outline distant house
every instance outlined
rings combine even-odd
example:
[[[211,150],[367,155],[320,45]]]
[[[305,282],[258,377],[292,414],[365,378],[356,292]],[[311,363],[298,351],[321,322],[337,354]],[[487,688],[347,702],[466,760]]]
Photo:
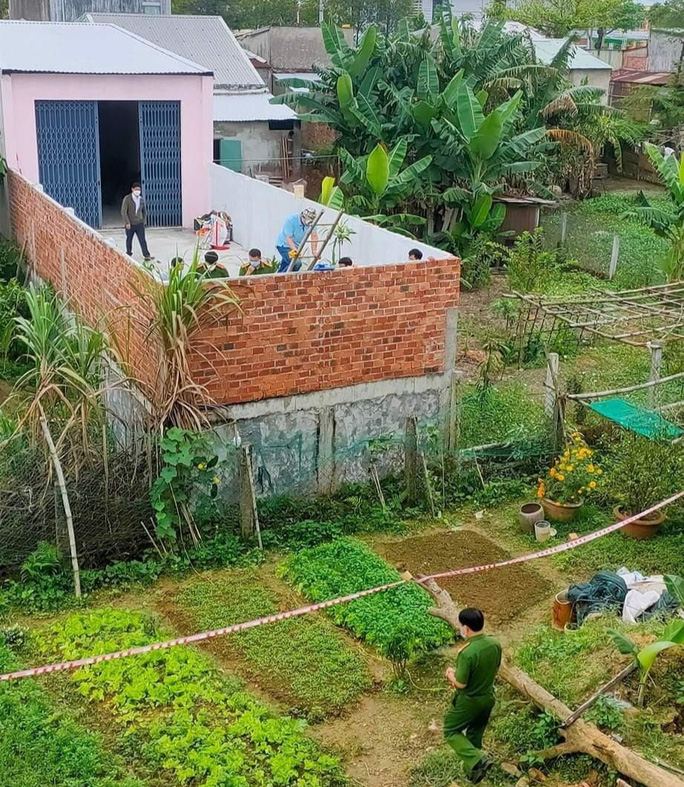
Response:
[[[310,74],[315,72],[316,67],[326,67],[331,65],[331,59],[325,49],[320,27],[280,27],[270,26],[254,30],[237,33],[237,39],[245,49],[268,62],[277,78],[278,73],[302,74]],[[353,44],[355,37],[355,30],[346,28],[341,30],[348,43]]]
[[[575,85],[587,84],[600,89],[604,91],[601,100],[603,104],[608,104],[612,66],[585,50],[573,45],[569,64],[568,77],[571,83]],[[565,39],[557,39],[532,36],[532,43],[537,57],[540,62],[547,64],[551,62],[565,42]]]
[[[299,121],[295,112],[288,107],[269,104],[272,95],[245,52],[220,16],[109,14],[90,13],[82,18],[89,22],[115,24],[131,33],[188,59],[199,62],[214,74],[214,161],[246,174],[292,174],[292,162],[298,162],[301,150]]]
[[[9,0],[9,19],[16,20],[66,22],[74,22],[87,13],[93,12],[112,13],[129,13],[154,15],[171,13],[171,0]]]
[[[0,150],[10,166],[44,188],[45,192],[94,228],[121,225],[120,203],[134,181],[141,180],[148,205],[149,223],[153,226],[192,226],[193,218],[211,208],[212,71],[111,25],[0,21]]]

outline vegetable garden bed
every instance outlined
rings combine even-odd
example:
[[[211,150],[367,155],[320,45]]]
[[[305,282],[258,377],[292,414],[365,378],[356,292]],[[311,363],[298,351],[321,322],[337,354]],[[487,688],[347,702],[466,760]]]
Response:
[[[218,653],[237,656],[239,663],[236,668],[245,667],[245,676],[253,680],[271,696],[285,703],[290,713],[306,716],[312,722],[350,710],[357,702],[360,695],[371,687],[370,675],[362,657],[328,621],[309,615],[254,629],[213,642]],[[234,571],[229,574],[209,575],[185,587],[172,601],[176,611],[191,618],[193,630],[223,627],[238,622],[276,613],[296,604],[296,598],[286,598],[266,585],[276,582],[270,574],[273,566],[265,566],[257,570]],[[173,607],[164,610],[175,619]]]
[[[226,785],[233,787],[334,787],[346,783],[337,759],[325,753],[304,734],[305,722],[277,716],[243,689],[239,681],[222,675],[207,657],[190,647],[178,647],[76,670],[69,678],[76,691],[88,701],[91,712],[110,716],[133,759],[167,776],[166,783],[183,785],[195,783],[215,787]],[[163,637],[152,618],[137,612],[104,609],[93,612],[74,614],[35,634],[36,652],[43,658],[75,659],[83,656],[147,644]]]

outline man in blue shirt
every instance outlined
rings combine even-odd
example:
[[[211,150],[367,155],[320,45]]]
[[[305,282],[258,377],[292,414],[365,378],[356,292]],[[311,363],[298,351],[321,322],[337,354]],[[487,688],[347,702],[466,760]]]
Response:
[[[311,225],[315,221],[316,213],[313,209],[306,209],[298,213],[292,214],[286,220],[276,242],[276,247],[281,257],[281,262],[278,268],[277,273],[287,272],[294,256],[290,256],[291,252],[296,252]],[[309,237],[313,254],[316,255],[318,239],[316,232],[312,231]],[[294,260],[293,271],[299,270],[301,266],[300,260]]]

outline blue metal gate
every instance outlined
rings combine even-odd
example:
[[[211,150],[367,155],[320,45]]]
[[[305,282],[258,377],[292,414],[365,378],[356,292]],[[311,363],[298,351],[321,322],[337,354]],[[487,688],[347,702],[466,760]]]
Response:
[[[94,228],[101,227],[101,201],[98,106],[96,101],[55,101],[41,100],[36,102],[36,116],[40,181],[46,193],[65,207],[72,207],[79,218]]]
[[[180,102],[174,101],[144,101],[139,103],[140,152],[143,192],[147,203],[148,213],[148,225],[153,226],[182,226]]]

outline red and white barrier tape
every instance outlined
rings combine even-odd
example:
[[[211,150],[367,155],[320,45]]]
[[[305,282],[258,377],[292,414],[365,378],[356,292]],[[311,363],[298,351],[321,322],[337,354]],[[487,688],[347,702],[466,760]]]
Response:
[[[199,642],[300,616],[325,609],[397,587],[412,581],[405,579],[310,605],[221,628],[119,651],[75,660],[21,670],[0,675],[0,682],[13,680],[70,670],[118,659]],[[477,573],[526,562],[564,552],[595,540],[617,530],[670,504],[684,496],[682,491],[640,513],[571,541],[530,554],[508,559],[501,562],[453,570],[421,577],[415,581],[419,584],[431,580]]]

